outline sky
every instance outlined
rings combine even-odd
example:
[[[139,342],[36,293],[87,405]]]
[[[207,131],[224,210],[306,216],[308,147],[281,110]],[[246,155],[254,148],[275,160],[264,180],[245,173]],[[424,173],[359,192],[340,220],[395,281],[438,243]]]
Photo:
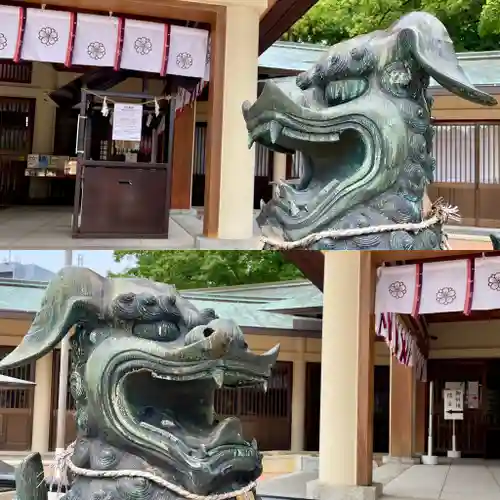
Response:
[[[10,261],[17,262],[24,264],[35,264],[51,271],[56,272],[65,265],[65,250],[0,250],[0,262]],[[122,261],[121,263],[115,263],[113,259],[113,252],[106,250],[73,250],[73,264],[90,268],[102,275],[107,275],[108,271],[115,272],[119,272],[125,269],[131,262]]]

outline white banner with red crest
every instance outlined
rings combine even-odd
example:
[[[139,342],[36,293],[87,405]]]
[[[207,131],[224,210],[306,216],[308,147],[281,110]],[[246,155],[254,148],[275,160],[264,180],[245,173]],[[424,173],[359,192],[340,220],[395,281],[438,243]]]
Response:
[[[26,22],[22,41],[21,58],[22,60],[65,64],[71,52],[70,37],[74,15],[68,12],[28,8],[26,11]]]
[[[470,261],[464,260],[456,260],[456,261],[424,263],[422,273],[421,299],[419,313],[424,314],[464,311],[467,306],[469,299],[469,275]]]
[[[163,24],[141,21],[136,21],[127,19],[125,23],[122,54],[120,67],[124,69],[164,74],[166,55],[168,40],[168,26]]]
[[[0,59],[16,59],[16,53],[19,49],[20,40],[19,39],[20,27],[22,27],[23,19],[23,11],[21,7],[7,6],[0,6],[0,18],[2,21],[0,27]]]
[[[379,268],[376,292],[376,313],[389,312],[403,314],[410,314],[415,317],[420,314],[431,314],[455,312],[462,312],[467,315],[474,310],[487,310],[500,309],[500,257],[486,257],[452,259],[441,261]]]
[[[67,11],[7,6],[0,6],[0,59],[11,59],[17,63],[21,60],[64,64],[68,66],[112,67],[116,70],[124,69],[165,75],[170,74],[208,80],[207,61],[209,57],[209,34],[207,30],[108,16],[93,15]]]
[[[474,272],[473,295],[471,308],[474,310],[491,310],[500,308],[500,257],[475,258]]]
[[[118,17],[108,16],[109,17],[95,15],[83,14],[79,14],[77,18],[76,32],[72,57],[72,64],[80,66],[89,66],[114,67],[116,60],[119,41],[119,29],[120,23]]]
[[[179,75],[188,77],[201,78],[205,77],[208,46],[208,32],[205,30],[190,28],[179,26],[172,26],[170,36],[169,55],[167,69],[167,74]]]

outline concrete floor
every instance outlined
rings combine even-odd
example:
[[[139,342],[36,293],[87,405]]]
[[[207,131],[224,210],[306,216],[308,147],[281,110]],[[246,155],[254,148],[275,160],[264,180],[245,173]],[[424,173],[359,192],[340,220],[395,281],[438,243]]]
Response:
[[[71,233],[72,207],[41,207],[27,206],[0,209],[0,248],[17,249],[58,249],[62,248],[109,249],[190,249],[197,248],[197,238],[202,235],[203,227],[203,211],[172,211],[169,224],[169,239],[142,239],[138,238],[124,239],[101,238],[97,239],[72,239]],[[238,247],[244,249],[259,249],[258,227],[254,227],[254,238],[243,241]],[[214,240],[210,247],[225,249],[229,249],[223,240]]]
[[[410,467],[384,486],[384,498],[395,500],[406,500],[410,499],[427,500],[500,500],[500,462],[480,461],[459,461],[450,465],[443,465],[431,466],[417,465]]]
[[[72,207],[43,207],[28,206],[0,209],[0,248],[17,249],[58,249],[62,248],[111,249],[188,249],[199,248],[203,227],[203,209],[184,211],[171,211],[168,239],[72,239],[71,232]],[[453,249],[490,250],[489,229],[451,226],[446,228],[449,235],[449,242]],[[201,248],[222,249],[260,249],[259,228],[254,223],[254,237],[243,241],[205,240]]]
[[[411,466],[392,463],[373,468],[373,480],[383,485],[383,499],[390,500],[500,500],[500,461],[462,460],[451,464],[432,466],[417,465]],[[263,495],[285,496],[291,498],[306,498],[306,483],[317,479],[317,472],[298,472],[279,477],[260,481],[257,490],[258,494]]]

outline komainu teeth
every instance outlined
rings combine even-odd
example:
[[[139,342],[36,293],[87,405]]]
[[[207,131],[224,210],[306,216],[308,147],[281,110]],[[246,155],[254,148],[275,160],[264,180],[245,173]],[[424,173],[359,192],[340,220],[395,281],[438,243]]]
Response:
[[[261,383],[261,387],[264,392],[267,393],[268,387],[268,381],[265,381]]]
[[[289,203],[290,211],[291,216],[297,216],[300,212],[299,208],[297,206],[293,200],[292,199]]]
[[[217,387],[220,388],[222,387],[224,379],[224,375],[222,371],[214,371],[212,375],[214,381]]]
[[[280,136],[283,129],[283,126],[278,123],[279,122],[273,121],[270,124],[270,137],[272,144],[275,144],[278,140]]]

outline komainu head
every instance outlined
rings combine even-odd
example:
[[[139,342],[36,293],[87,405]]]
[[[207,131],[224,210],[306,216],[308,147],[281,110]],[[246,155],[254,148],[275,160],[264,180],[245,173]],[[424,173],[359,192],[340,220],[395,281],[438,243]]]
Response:
[[[296,241],[312,233],[331,229],[342,230],[363,227],[422,222],[426,186],[432,181],[435,164],[432,154],[431,98],[427,92],[431,77],[449,91],[467,100],[484,105],[496,105],[496,99],[474,87],[460,67],[448,32],[438,18],[423,12],[415,12],[404,16],[386,30],[374,32],[341,42],[329,49],[313,67],[296,78],[284,78],[267,81],[257,102],[243,104],[243,111],[250,137],[250,143],[257,142],[275,151],[288,154],[301,153],[303,170],[299,183],[281,182],[276,187],[273,198],[263,209],[258,220],[263,230],[277,235],[287,241]],[[318,248],[389,249],[429,249],[440,248],[440,225],[417,233],[400,231],[321,242]]]

